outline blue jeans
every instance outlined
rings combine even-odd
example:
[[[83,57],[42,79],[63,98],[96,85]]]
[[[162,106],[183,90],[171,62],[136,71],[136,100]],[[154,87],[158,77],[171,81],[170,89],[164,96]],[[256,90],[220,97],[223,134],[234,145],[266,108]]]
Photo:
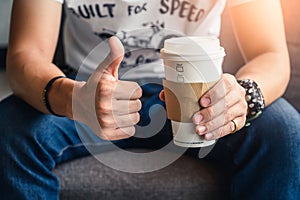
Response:
[[[300,115],[288,102],[281,98],[266,108],[262,116],[253,122],[251,126],[243,129],[232,135],[219,139],[213,150],[205,159],[215,163],[222,167],[226,173],[231,173],[231,199],[286,199],[291,200],[300,198]],[[0,102],[0,193],[2,199],[58,199],[59,189],[59,180],[52,172],[53,168],[63,162],[76,158],[90,155],[79,136],[73,120],[40,113],[14,95]],[[164,145],[162,141],[167,142],[172,139],[169,121],[159,135],[151,138],[156,142],[146,142],[142,139],[129,139],[120,141],[120,144],[141,146],[155,144],[157,149]],[[148,98],[142,107],[147,110],[152,102],[159,102],[157,94]],[[106,146],[107,142],[94,138],[99,147]],[[157,139],[164,136],[165,140]],[[142,110],[141,115],[147,115]],[[141,123],[146,123],[144,119]]]

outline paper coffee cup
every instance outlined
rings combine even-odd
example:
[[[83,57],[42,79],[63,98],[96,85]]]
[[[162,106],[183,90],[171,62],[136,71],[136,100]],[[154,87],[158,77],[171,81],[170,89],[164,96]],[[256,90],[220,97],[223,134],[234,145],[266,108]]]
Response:
[[[222,72],[222,65],[225,54],[224,50],[220,45],[219,39],[214,37],[178,37],[165,40],[164,47],[161,51],[161,57],[164,61],[165,79],[163,82],[165,93],[167,112],[167,116],[171,121],[175,144],[184,147],[202,147],[211,145],[215,143],[215,141],[209,141],[205,140],[195,132],[195,126],[192,122],[192,117],[194,113],[200,110],[199,101],[200,97],[220,79]]]

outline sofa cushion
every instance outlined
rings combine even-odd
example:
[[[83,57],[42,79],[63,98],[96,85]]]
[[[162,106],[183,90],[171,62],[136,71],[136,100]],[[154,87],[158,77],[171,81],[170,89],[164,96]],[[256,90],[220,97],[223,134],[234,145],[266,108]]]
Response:
[[[299,93],[300,87],[300,33],[299,35],[299,44],[293,43],[288,43],[289,52],[290,56],[291,68],[291,77],[290,82],[284,96],[285,96],[285,98],[295,106],[300,113],[300,91]]]
[[[284,17],[286,32],[287,42],[290,56],[291,68],[291,79],[288,87],[285,94],[286,99],[289,100],[300,112],[300,94],[299,90],[300,84],[300,22],[299,24],[300,14],[299,10],[300,6],[300,0],[281,0]]]
[[[171,199],[190,199],[226,199],[228,192],[228,181],[216,167],[202,160],[194,158],[184,155],[170,165],[162,169],[153,172],[143,173],[131,173],[121,172],[106,166],[91,156],[74,160],[58,166],[53,172],[60,178],[61,189],[60,198],[63,199],[121,199]],[[102,153],[110,159],[118,159],[119,154],[114,151]],[[128,163],[122,163],[125,165],[132,162],[129,158]]]

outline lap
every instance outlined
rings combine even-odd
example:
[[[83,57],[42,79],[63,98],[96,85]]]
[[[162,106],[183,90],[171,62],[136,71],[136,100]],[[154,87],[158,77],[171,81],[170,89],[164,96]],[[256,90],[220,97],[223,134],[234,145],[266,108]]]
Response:
[[[148,138],[143,138],[143,135],[146,130],[155,129],[153,125],[149,126],[146,124],[139,124],[138,133],[139,136],[128,139],[113,142],[105,141],[96,136],[88,127],[82,124],[64,117],[59,117],[42,113],[32,107],[21,99],[13,95],[12,95],[0,102],[0,141],[2,148],[10,148],[15,145],[23,149],[33,149],[36,151],[41,151],[49,153],[57,163],[59,163],[78,157],[88,155],[91,153],[98,153],[105,150],[105,151],[111,148],[107,146],[114,146],[116,145],[122,148],[142,148],[157,149],[162,147],[172,140],[172,136],[169,122],[162,124],[162,130],[157,134],[152,135]],[[156,109],[151,115],[151,120],[162,114],[163,109]],[[150,106],[145,106],[144,113],[146,113],[148,117]]]
[[[271,162],[278,162],[278,160],[285,162],[299,162],[299,156],[296,156],[300,150],[300,115],[298,111],[290,105],[287,101],[282,98],[280,98],[272,104],[266,107],[262,115],[258,118],[251,122],[251,125],[242,129],[234,134],[226,136],[223,138],[219,139],[212,152],[208,155],[208,159],[218,163],[224,166],[224,170],[234,170],[255,157],[260,156],[260,159],[266,159],[274,160]]]
[[[78,128],[73,120],[67,118],[44,114],[36,110],[17,97],[13,95],[0,102],[0,120],[1,140],[8,142],[7,140],[21,141],[24,143],[30,138],[34,138],[40,143],[46,146],[53,155],[61,155],[62,149],[74,146],[83,146],[82,139],[89,138],[97,139],[97,137],[89,132],[88,128],[83,126],[89,135],[82,134],[78,137]],[[299,144],[300,116],[298,112],[288,103],[283,99],[279,99],[265,109],[264,113],[257,120],[253,121],[251,126],[243,129],[235,134],[227,136],[219,140],[209,156],[212,157],[222,157],[226,151],[228,156],[232,156],[233,152],[238,151],[243,145],[251,145],[253,149],[255,145],[266,145],[272,148],[281,146],[285,150],[289,151],[289,149],[284,147],[290,145],[295,145]],[[129,147],[133,147],[160,148],[169,143],[172,138],[171,129],[168,120],[161,131],[157,134],[147,139],[135,138],[127,140],[119,141],[120,146]],[[70,151],[75,151],[75,149],[69,148]],[[102,140],[98,140],[101,146]]]
[[[45,153],[46,150],[57,162],[61,162],[67,160],[66,154],[71,154],[67,152],[74,146],[82,147],[78,155],[87,154],[87,152],[81,143],[82,143],[78,135],[74,121],[64,117],[58,117],[41,113],[16,96],[13,95],[0,102],[0,140],[2,148],[10,148],[14,149],[15,153],[21,149],[24,151],[43,151],[39,153]]]

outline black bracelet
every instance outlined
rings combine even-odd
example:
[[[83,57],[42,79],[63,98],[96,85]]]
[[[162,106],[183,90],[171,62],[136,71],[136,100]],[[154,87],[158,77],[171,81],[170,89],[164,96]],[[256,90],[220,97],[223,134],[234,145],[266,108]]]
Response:
[[[245,126],[249,126],[251,121],[255,119],[262,114],[262,112],[265,106],[264,99],[264,98],[256,82],[252,80],[248,79],[243,79],[245,80],[237,80],[240,85],[244,88],[246,92],[246,96],[245,96],[248,106],[248,112]]]
[[[44,89],[42,93],[42,96],[43,102],[48,111],[52,114],[59,117],[64,117],[61,115],[59,115],[54,112],[51,107],[48,99],[48,94],[52,86],[55,81],[61,78],[67,78],[64,76],[57,76],[53,78],[47,83],[47,84]]]

